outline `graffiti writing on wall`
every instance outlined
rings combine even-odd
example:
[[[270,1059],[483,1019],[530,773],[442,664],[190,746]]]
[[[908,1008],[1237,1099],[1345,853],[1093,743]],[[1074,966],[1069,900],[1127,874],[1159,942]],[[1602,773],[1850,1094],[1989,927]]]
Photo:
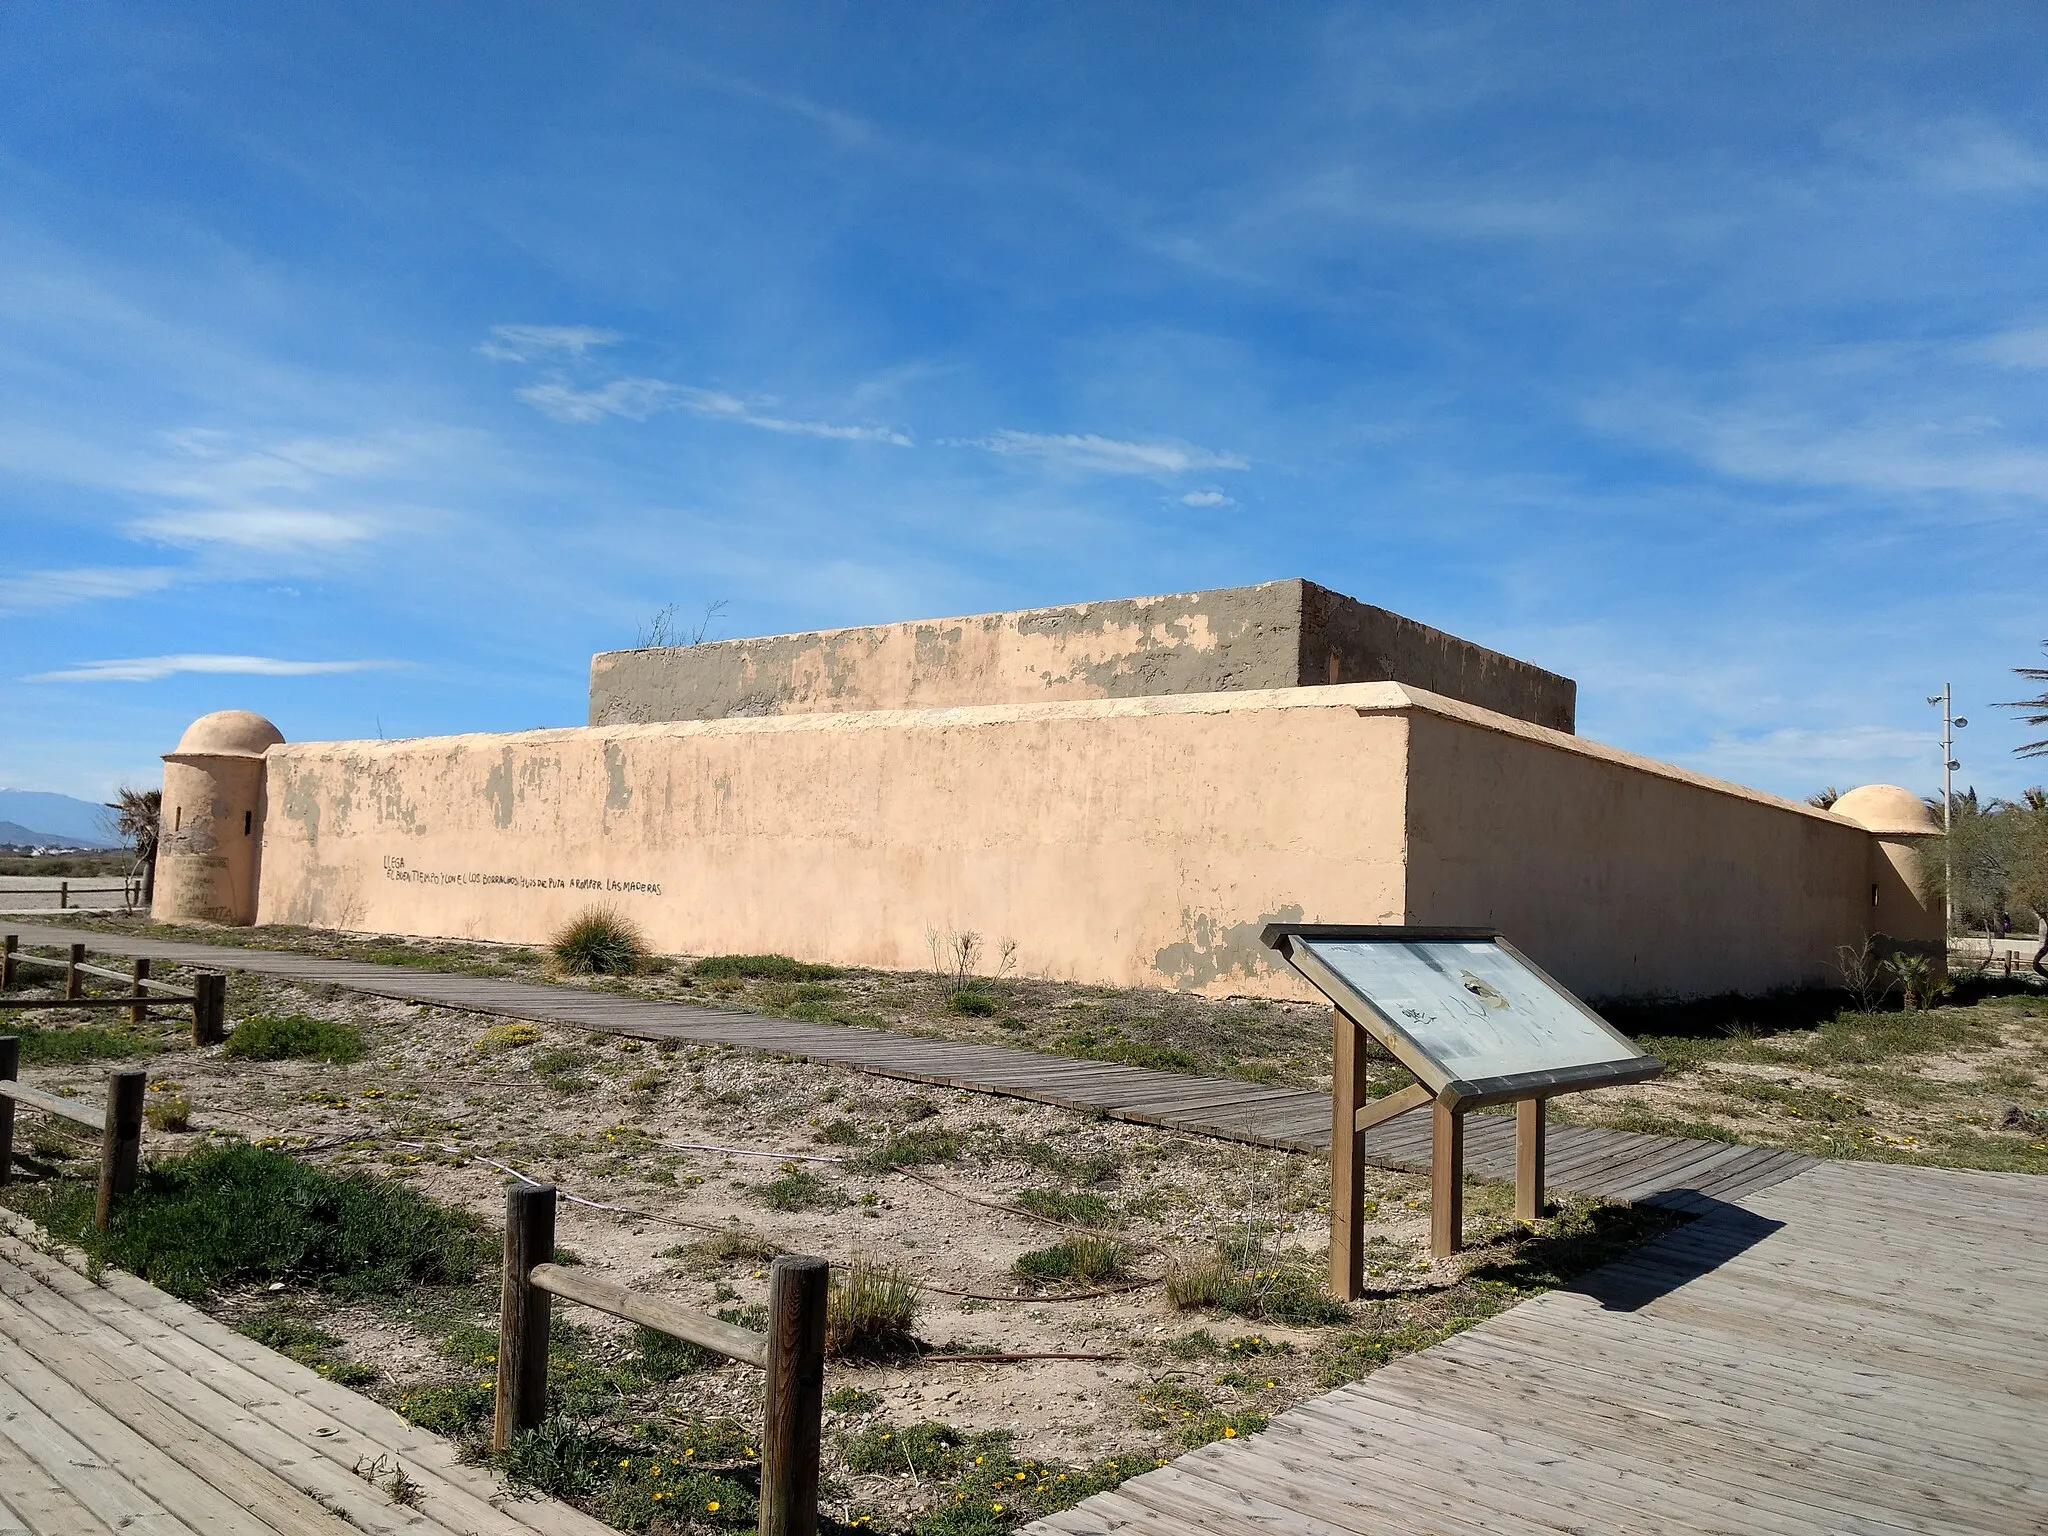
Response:
[[[479,871],[445,872],[410,868],[402,857],[388,856],[384,859],[384,876],[387,881],[434,886],[502,886],[521,889],[552,889],[660,895],[663,887],[657,882],[598,877],[529,876]]]

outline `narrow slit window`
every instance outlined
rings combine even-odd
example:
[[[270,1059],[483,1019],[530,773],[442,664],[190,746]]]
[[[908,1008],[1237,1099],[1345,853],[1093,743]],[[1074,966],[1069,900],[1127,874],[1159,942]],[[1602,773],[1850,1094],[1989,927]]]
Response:
[[[1879,886],[1873,882],[1871,889],[1871,904],[1874,909],[1879,905]]]
[[[174,808],[174,832],[181,830],[182,824],[182,806]]]
[[[244,830],[245,836],[251,835],[253,826],[253,812],[249,810],[245,810],[244,817]]]

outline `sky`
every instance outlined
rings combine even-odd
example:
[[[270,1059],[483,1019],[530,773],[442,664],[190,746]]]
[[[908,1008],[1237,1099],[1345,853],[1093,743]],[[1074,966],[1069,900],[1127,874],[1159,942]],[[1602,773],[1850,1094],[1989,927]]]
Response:
[[[1939,787],[1937,691],[1955,684],[1962,784],[2005,795],[2048,774],[2010,749],[2037,735],[2001,709],[2048,636],[2041,533],[2048,483],[2048,11],[2034,5],[978,4],[66,4],[0,8],[0,784],[95,798],[146,782],[191,717],[226,706],[262,711],[292,739],[408,736],[582,723],[590,653],[633,644],[660,609],[717,639],[1304,577],[1577,678],[1581,734],[1786,795],[1876,780]]]

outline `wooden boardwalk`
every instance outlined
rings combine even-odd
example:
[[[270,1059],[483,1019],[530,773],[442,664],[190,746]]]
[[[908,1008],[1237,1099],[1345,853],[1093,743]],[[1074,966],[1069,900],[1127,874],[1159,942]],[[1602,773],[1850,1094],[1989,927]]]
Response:
[[[511,1497],[487,1470],[459,1463],[453,1447],[364,1398],[255,1343],[131,1276],[108,1269],[99,1283],[14,1236],[0,1234],[0,1532],[51,1536],[472,1536],[615,1536],[608,1527],[554,1501]],[[418,1492],[410,1505],[393,1501],[389,1480],[400,1466]]]
[[[1529,1300],[1451,1340],[1281,1415],[1259,1436],[1210,1446],[1025,1529],[1025,1536],[1523,1536],[1557,1532],[1809,1536],[2048,1532],[2048,1179],[1829,1162],[1709,1214],[1573,1287]]]
[[[1241,1143],[1327,1155],[1331,1122],[1330,1097],[1318,1091],[1260,1085],[1239,1079],[1197,1077],[982,1044],[921,1038],[868,1028],[796,1020],[645,999],[609,991],[426,971],[282,951],[137,939],[85,930],[9,924],[25,945],[65,946],[84,933],[94,949],[167,963],[288,978],[414,1002],[644,1038],[728,1044],[939,1086],[1016,1097]],[[1715,1142],[1556,1124],[1549,1132],[1548,1187],[1554,1191],[1677,1204],[1736,1199],[1792,1176],[1814,1163],[1808,1155]],[[1366,1157],[1382,1167],[1426,1173],[1430,1156],[1430,1118],[1425,1108],[1368,1131]],[[1475,1114],[1467,1120],[1467,1171],[1483,1178],[1513,1179],[1513,1118]]]

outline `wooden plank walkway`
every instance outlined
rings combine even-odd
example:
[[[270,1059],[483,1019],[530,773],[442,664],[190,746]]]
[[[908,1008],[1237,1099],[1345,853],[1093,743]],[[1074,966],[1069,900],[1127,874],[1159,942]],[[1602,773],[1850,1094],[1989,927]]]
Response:
[[[2048,1179],[1829,1162],[1705,1216],[1572,1287],[1527,1301],[1446,1342],[1279,1416],[1263,1434],[1205,1448],[1025,1529],[1027,1536],[1536,1536],[1540,1533],[1726,1533],[1732,1536],[2048,1533]]]
[[[59,1536],[433,1536],[616,1536],[608,1527],[552,1500],[512,1497],[486,1469],[460,1463],[452,1446],[129,1275],[108,1269],[97,1283],[16,1235],[0,1234],[0,1532]],[[418,1488],[413,1504],[394,1503],[387,1483],[398,1465]]]
[[[65,946],[84,933],[94,949],[167,963],[280,977],[414,1002],[637,1037],[735,1045],[921,1083],[1032,1100],[1190,1133],[1289,1151],[1327,1155],[1332,1113],[1328,1094],[1224,1078],[1197,1077],[982,1044],[930,1039],[853,1026],[792,1020],[567,986],[450,974],[281,951],[151,940],[46,926],[10,925],[24,945]],[[1556,1124],[1549,1133],[1548,1182],[1553,1191],[1676,1204],[1733,1199],[1791,1177],[1814,1162],[1806,1155],[1716,1142]],[[1430,1156],[1430,1115],[1422,1109],[1375,1127],[1366,1137],[1367,1160],[1387,1168],[1426,1173]],[[1513,1119],[1477,1114],[1467,1120],[1467,1170],[1474,1175],[1511,1181],[1514,1169]]]

